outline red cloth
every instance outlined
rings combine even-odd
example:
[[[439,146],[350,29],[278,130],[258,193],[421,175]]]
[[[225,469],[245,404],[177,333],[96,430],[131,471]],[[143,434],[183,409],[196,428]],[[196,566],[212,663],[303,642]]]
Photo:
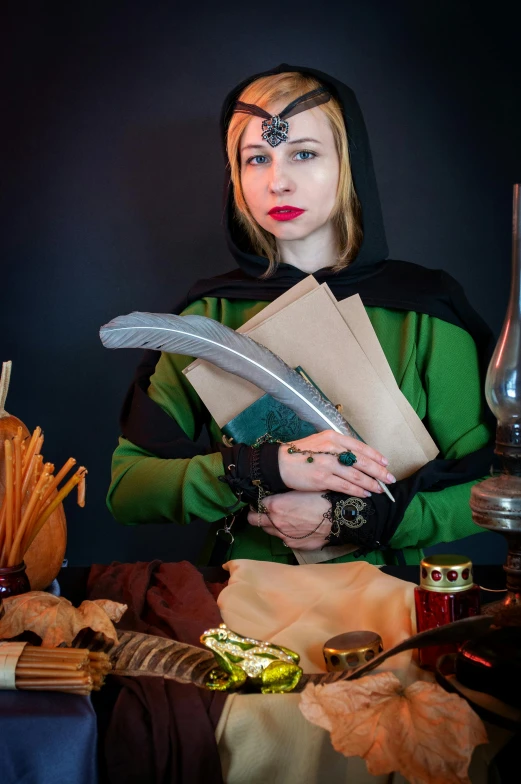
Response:
[[[153,677],[128,678],[114,676],[109,680],[119,688],[106,730],[101,753],[104,758],[102,771],[109,784],[222,784],[221,768],[214,732],[226,698],[224,694],[207,692],[196,687]],[[128,609],[118,625],[120,629],[139,631],[199,645],[199,636],[204,630],[217,625],[222,621],[215,599],[226,583],[206,583],[201,573],[189,562],[169,563],[154,561],[149,563],[98,565],[91,566],[88,583],[88,599],[104,598],[127,604]]]

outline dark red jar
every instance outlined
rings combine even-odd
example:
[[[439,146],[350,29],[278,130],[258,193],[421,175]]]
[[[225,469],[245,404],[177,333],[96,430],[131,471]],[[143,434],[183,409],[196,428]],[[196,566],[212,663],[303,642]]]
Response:
[[[415,601],[417,625],[418,632],[442,626],[451,622],[480,614],[480,588],[473,583],[473,574],[472,563],[468,558],[458,555],[433,555],[422,559],[420,566],[420,585],[415,588]],[[456,644],[448,644],[440,646],[433,646],[418,650],[420,666],[434,671],[437,658],[443,654],[456,652],[460,646]]]
[[[0,599],[31,591],[28,577],[26,573],[26,567],[24,562],[11,567],[0,567]]]

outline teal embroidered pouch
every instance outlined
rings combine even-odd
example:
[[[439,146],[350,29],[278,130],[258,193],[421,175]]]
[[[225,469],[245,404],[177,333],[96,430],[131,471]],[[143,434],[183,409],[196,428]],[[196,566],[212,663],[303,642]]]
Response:
[[[264,435],[269,434],[274,438],[286,442],[301,439],[316,432],[315,428],[307,422],[301,419],[287,406],[277,401],[269,394],[265,394],[222,427],[223,434],[235,443],[253,444]],[[321,391],[300,367],[294,368],[325,397]]]

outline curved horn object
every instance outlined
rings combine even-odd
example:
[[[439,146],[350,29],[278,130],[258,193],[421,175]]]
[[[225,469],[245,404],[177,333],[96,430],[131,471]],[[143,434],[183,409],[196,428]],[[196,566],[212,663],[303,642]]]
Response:
[[[208,675],[219,665],[211,652],[198,647],[161,637],[134,632],[119,632],[119,643],[109,651],[114,673],[127,676],[144,675],[162,677],[184,683],[194,684],[201,688],[207,688]],[[308,683],[326,684],[344,680],[352,680],[363,676],[392,656],[407,650],[445,643],[466,641],[484,634],[493,626],[521,625],[521,608],[513,607],[502,611],[495,615],[484,615],[457,621],[440,628],[422,632],[407,639],[353,671],[347,672],[304,674],[293,691],[301,692]]]

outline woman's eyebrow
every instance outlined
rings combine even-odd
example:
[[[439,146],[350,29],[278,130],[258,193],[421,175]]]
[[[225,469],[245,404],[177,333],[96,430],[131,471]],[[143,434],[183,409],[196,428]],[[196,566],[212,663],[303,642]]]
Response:
[[[313,143],[320,144],[322,143],[318,140],[310,137],[305,137],[307,138],[303,138],[295,140],[289,141],[288,144],[299,144],[312,142]]]
[[[249,149],[267,149],[267,145],[265,144],[250,144],[243,147],[242,146],[241,152],[242,152]]]
[[[321,144],[319,140],[309,137],[305,137],[307,138],[303,138],[287,142],[288,144],[293,145],[312,142],[312,143]],[[269,149],[268,145],[260,143],[261,144],[250,144],[245,146],[241,149],[241,153],[242,152],[249,149]]]

